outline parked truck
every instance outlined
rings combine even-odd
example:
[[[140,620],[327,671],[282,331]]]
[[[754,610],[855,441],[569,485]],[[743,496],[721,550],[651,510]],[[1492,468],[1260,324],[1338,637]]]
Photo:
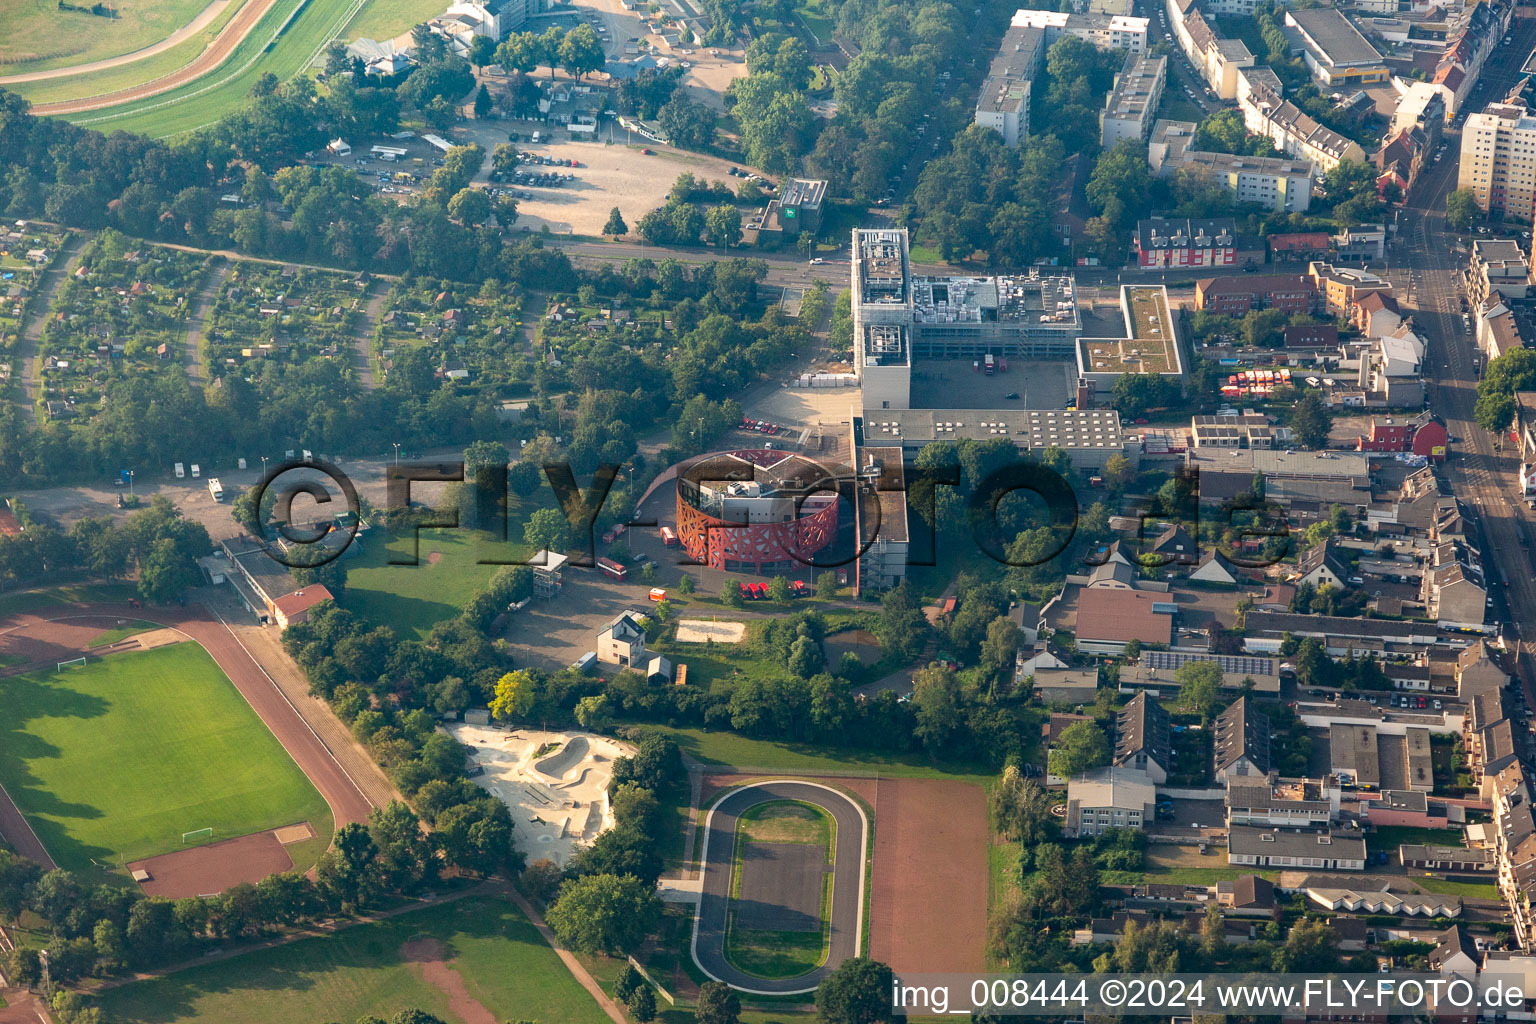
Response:
[[[210,477],[208,481],[208,490],[212,498],[217,502],[222,502],[226,496],[220,480],[217,478]]]

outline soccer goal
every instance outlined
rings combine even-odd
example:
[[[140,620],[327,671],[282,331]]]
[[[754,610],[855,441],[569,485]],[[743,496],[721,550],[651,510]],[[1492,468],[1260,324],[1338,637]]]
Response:
[[[82,656],[78,658],[59,662],[57,664],[57,670],[60,671],[70,667],[84,667],[87,663],[87,658]]]
[[[182,841],[184,845],[211,839],[213,838],[213,829],[209,827],[182,833]]]

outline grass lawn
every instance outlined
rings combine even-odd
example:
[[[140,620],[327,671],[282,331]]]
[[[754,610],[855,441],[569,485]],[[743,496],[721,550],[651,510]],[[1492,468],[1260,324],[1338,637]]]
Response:
[[[77,65],[133,52],[159,42],[194,20],[207,5],[207,0],[117,0],[111,5],[119,13],[116,18],[101,17],[86,11],[63,11],[54,0],[9,0],[3,5],[5,32],[0,41],[0,74],[17,74]]]
[[[181,833],[210,826],[220,840],[307,819],[322,839],[313,852],[326,846],[334,825],[327,804],[203,648],[185,643],[149,651],[124,653],[88,661],[85,666],[0,679],[0,779],[60,866],[91,873],[93,860],[116,864],[181,848]]]
[[[822,932],[781,932],[741,930],[733,927],[729,934],[726,949],[727,960],[738,969],[758,977],[773,979],[795,978],[813,971],[826,960],[826,940]]]
[[[106,1018],[122,1024],[168,1024],[197,1021],[224,1024],[267,1024],[278,1021],[312,1024],[330,1020],[351,1021],[368,1013],[388,1018],[406,1007],[417,1007],[450,1021],[460,1019],[448,1012],[446,994],[423,979],[419,968],[403,961],[399,947],[412,939],[430,937],[443,943],[467,989],[497,1020],[535,1020],[565,1024],[607,1024],[607,1018],[513,905],[490,898],[474,898],[348,929],[327,937],[301,941],[104,992],[100,1000]]]
[[[1403,826],[1380,826],[1365,836],[1368,848],[1373,852],[1380,850],[1396,853],[1399,846],[1416,844],[1460,847],[1463,843],[1463,832],[1459,829],[1434,829]]]
[[[126,625],[105,631],[92,638],[88,646],[94,648],[108,646],[135,635],[160,628],[157,624],[134,619]]]
[[[110,108],[69,115],[71,121],[109,133],[116,128],[161,139],[208,126],[250,102],[252,87],[260,76],[268,71],[284,82],[305,71],[311,60],[344,26],[353,8],[353,0],[279,0],[217,70],[196,80],[156,96]]]
[[[387,0],[387,2],[371,2],[366,4],[346,26],[341,37],[346,40],[368,38],[383,41],[410,31],[412,27],[442,13],[447,5],[440,0]]]
[[[1484,883],[1461,882],[1431,877],[1412,877],[1411,882],[1429,892],[1444,895],[1456,895],[1466,898],[1478,898],[1499,899],[1498,887],[1492,882]]]
[[[46,614],[60,606],[101,602],[123,602],[135,594],[133,585],[121,583],[87,583],[25,591],[0,596],[0,617],[12,616],[24,612],[35,612]]]
[[[0,668],[12,667],[23,664],[27,661],[27,657],[16,654],[12,654],[0,653]]]
[[[835,825],[824,811],[810,804],[791,800],[765,802],[751,808],[739,818],[738,832],[746,840],[768,843],[796,843],[822,846],[831,854]]]
[[[829,9],[830,5],[823,0],[800,0],[795,7],[795,11],[811,34],[822,47],[831,47],[835,28],[835,15]]]
[[[957,778],[985,786],[992,780],[993,775],[978,764],[936,761],[922,754],[894,754],[833,748],[818,744],[803,744],[750,739],[732,733],[693,728],[682,728],[644,723],[643,727],[661,732],[673,738],[684,752],[705,763],[774,772],[818,771],[863,776],[878,774],[893,777],[930,778]]]
[[[35,104],[41,104],[104,95],[152,81],[185,67],[198,57],[243,6],[237,2],[231,4],[198,33],[155,55],[126,64],[93,72],[6,86]]]
[[[502,566],[479,564],[479,559],[523,557],[526,546],[483,542],[470,530],[423,530],[420,536],[418,565],[389,564],[391,558],[400,559],[411,556],[413,543],[408,536],[385,543],[382,537],[371,538],[362,554],[348,563],[347,588],[340,604],[374,624],[391,626],[400,637],[426,637],[435,623],[456,617],[465,603],[486,586]],[[514,536],[521,529],[514,513],[511,530]]]
[[[1102,884],[1135,884],[1144,883],[1205,884],[1234,879],[1244,875],[1254,874],[1272,881],[1278,879],[1280,871],[1256,871],[1251,867],[1225,864],[1225,851],[1215,848],[1213,853],[1203,856],[1186,847],[1165,848],[1151,845],[1145,852],[1145,868],[1142,872],[1124,871],[1101,871]]]

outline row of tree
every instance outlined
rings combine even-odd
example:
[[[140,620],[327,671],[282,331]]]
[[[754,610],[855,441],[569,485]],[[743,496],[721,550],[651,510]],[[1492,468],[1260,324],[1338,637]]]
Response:
[[[202,580],[195,560],[212,550],[207,531],[198,523],[185,519],[169,500],[157,495],[147,507],[116,523],[106,518],[88,517],[75,522],[67,532],[27,519],[27,528],[15,536],[0,536],[0,590],[23,588],[73,573],[94,578],[135,579],[139,597],[158,604],[173,601]]]

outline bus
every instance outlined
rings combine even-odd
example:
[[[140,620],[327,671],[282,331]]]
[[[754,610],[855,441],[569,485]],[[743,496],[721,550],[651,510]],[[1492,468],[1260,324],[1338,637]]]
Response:
[[[678,542],[677,535],[673,529],[664,525],[660,527],[660,534],[663,544],[668,547],[675,546]]]
[[[627,569],[621,564],[611,559],[604,557],[599,557],[596,561],[597,568],[612,578],[619,580],[625,579],[627,575]]]

